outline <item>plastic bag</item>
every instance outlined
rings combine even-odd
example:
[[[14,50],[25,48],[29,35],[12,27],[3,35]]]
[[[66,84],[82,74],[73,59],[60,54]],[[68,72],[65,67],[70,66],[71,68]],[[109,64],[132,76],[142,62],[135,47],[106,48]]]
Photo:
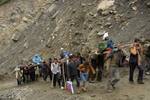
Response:
[[[74,92],[73,83],[71,81],[67,81],[66,84],[66,90],[71,93],[74,94]]]

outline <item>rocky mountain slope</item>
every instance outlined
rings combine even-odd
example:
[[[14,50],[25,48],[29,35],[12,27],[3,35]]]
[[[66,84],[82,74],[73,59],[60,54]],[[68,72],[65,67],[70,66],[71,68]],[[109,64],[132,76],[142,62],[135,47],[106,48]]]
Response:
[[[105,31],[109,33],[112,38],[115,42],[121,42],[126,43],[132,41],[136,37],[142,37],[150,39],[150,1],[148,0],[10,0],[10,1],[0,6],[0,65],[1,71],[0,69],[1,74],[8,74],[5,72],[12,72],[13,68],[19,63],[23,60],[29,60],[36,53],[40,53],[45,59],[51,56],[58,55],[61,47],[74,52],[79,51],[85,53],[89,50],[95,49],[97,44],[97,43],[101,41],[101,37],[98,36],[97,33]]]

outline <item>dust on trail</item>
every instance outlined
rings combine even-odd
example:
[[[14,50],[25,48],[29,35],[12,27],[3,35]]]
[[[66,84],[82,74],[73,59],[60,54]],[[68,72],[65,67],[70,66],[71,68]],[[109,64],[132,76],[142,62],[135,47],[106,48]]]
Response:
[[[111,93],[107,93],[106,90],[106,86],[107,80],[102,81],[104,82],[88,83],[88,92],[79,94],[76,94],[72,95],[65,91],[57,88],[55,89],[51,88],[51,86],[50,82],[45,82],[41,80],[37,82],[31,83],[17,87],[15,81],[15,80],[3,82],[0,82],[0,100],[149,100],[150,96],[150,84],[149,86],[150,80],[150,76],[146,76],[145,83],[144,85],[140,85],[135,82],[135,84],[129,84],[128,81],[128,76],[126,75],[122,77],[120,82],[119,82],[115,91]]]

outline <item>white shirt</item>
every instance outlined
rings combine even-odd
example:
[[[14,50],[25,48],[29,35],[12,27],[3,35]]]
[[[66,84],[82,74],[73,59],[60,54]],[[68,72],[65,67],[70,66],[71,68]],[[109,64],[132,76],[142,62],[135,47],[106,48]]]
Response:
[[[22,77],[22,75],[21,71],[19,67],[16,67],[15,69],[16,75],[16,79],[18,79]]]
[[[61,69],[59,63],[52,63],[51,66],[51,70],[53,74],[61,73]]]

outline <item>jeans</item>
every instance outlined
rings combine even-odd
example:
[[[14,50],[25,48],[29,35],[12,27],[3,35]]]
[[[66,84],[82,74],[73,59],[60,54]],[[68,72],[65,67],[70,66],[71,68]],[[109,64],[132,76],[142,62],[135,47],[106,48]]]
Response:
[[[35,81],[35,72],[31,72],[33,73],[30,73],[30,81]]]
[[[88,79],[88,75],[89,77],[88,73],[85,73],[81,72],[80,75],[81,81],[82,81],[86,82]]]

